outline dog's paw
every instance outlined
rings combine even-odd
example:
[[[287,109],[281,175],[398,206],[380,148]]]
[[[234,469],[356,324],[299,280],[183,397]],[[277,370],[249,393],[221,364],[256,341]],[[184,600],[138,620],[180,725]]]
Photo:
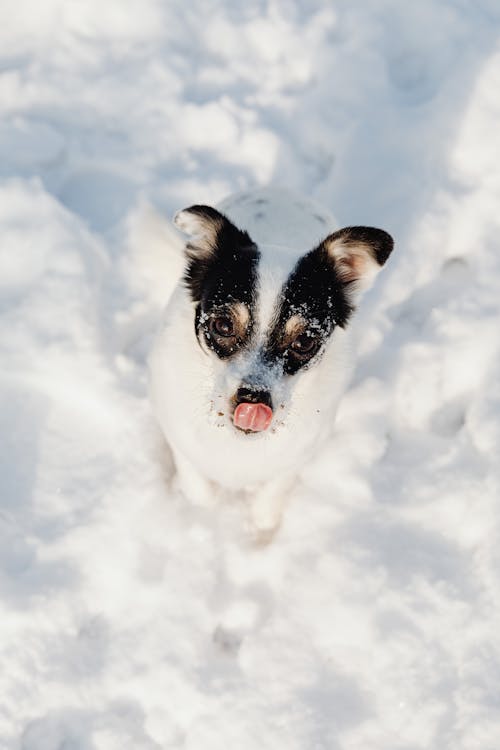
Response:
[[[266,547],[273,541],[281,526],[282,517],[270,516],[265,517],[256,515],[252,513],[246,523],[246,537],[253,546],[258,547]]]
[[[254,528],[251,539],[254,546],[260,548],[266,547],[271,544],[275,537],[279,529],[280,525],[279,524],[273,528],[261,529]]]
[[[271,543],[274,539],[281,526],[283,515],[294,480],[286,477],[275,482],[262,486],[260,490],[247,496],[248,507],[247,524],[247,535],[255,546],[262,547]]]

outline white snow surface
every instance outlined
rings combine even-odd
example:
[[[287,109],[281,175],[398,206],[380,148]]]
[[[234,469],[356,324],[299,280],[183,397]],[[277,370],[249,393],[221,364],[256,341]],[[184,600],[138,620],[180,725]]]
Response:
[[[423,0],[419,3],[282,0],[266,2],[119,0],[75,2],[20,0],[3,6],[0,40],[0,418],[0,747],[9,750],[220,750],[499,750],[500,744],[500,4],[495,0]],[[171,466],[148,403],[146,357],[155,320],[181,268],[178,236],[165,219],[187,204],[219,201],[234,191],[265,184],[284,185],[322,202],[341,222],[378,225],[394,234],[397,248],[359,314],[357,368],[330,441],[303,474],[274,542],[257,549],[246,534],[243,508],[228,504],[201,511],[170,489]]]

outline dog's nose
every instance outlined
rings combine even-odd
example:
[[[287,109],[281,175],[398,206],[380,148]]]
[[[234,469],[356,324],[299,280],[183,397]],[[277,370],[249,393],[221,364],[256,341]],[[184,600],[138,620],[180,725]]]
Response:
[[[265,405],[272,409],[272,400],[271,395],[268,391],[262,390],[257,390],[242,386],[237,391],[235,395],[237,404],[244,403],[253,403],[255,404],[260,403]]]

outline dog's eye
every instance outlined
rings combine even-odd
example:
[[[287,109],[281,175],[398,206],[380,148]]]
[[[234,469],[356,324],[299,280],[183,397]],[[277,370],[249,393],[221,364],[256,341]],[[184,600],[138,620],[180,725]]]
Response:
[[[235,331],[233,322],[231,318],[227,316],[218,316],[211,319],[209,325],[211,333],[217,336],[222,337],[230,337],[234,336]]]
[[[306,332],[297,337],[292,343],[290,347],[294,353],[300,356],[305,356],[312,355],[318,349],[319,343],[318,339]]]

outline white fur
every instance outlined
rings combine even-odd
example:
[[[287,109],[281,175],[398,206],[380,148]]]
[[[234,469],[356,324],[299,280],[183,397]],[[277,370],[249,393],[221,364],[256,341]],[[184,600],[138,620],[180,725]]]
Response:
[[[296,475],[320,445],[331,428],[338,402],[350,372],[348,334],[339,327],[334,330],[318,363],[290,377],[267,370],[261,374],[273,396],[274,414],[272,425],[265,433],[245,434],[233,427],[230,411],[230,399],[252,364],[253,351],[240,353],[229,360],[221,360],[200,346],[194,334],[194,307],[187,290],[181,281],[169,302],[150,358],[151,396],[158,419],[175,456],[181,489],[194,501],[206,501],[218,487],[231,492],[245,492],[253,501],[255,526],[265,531],[273,530],[279,522],[283,503]],[[267,189],[230,198],[218,207],[241,229],[246,229],[258,245],[260,253],[257,315],[258,337],[262,338],[270,322],[280,288],[300,255],[313,248],[335,228],[333,219],[322,209],[285,191]]]

